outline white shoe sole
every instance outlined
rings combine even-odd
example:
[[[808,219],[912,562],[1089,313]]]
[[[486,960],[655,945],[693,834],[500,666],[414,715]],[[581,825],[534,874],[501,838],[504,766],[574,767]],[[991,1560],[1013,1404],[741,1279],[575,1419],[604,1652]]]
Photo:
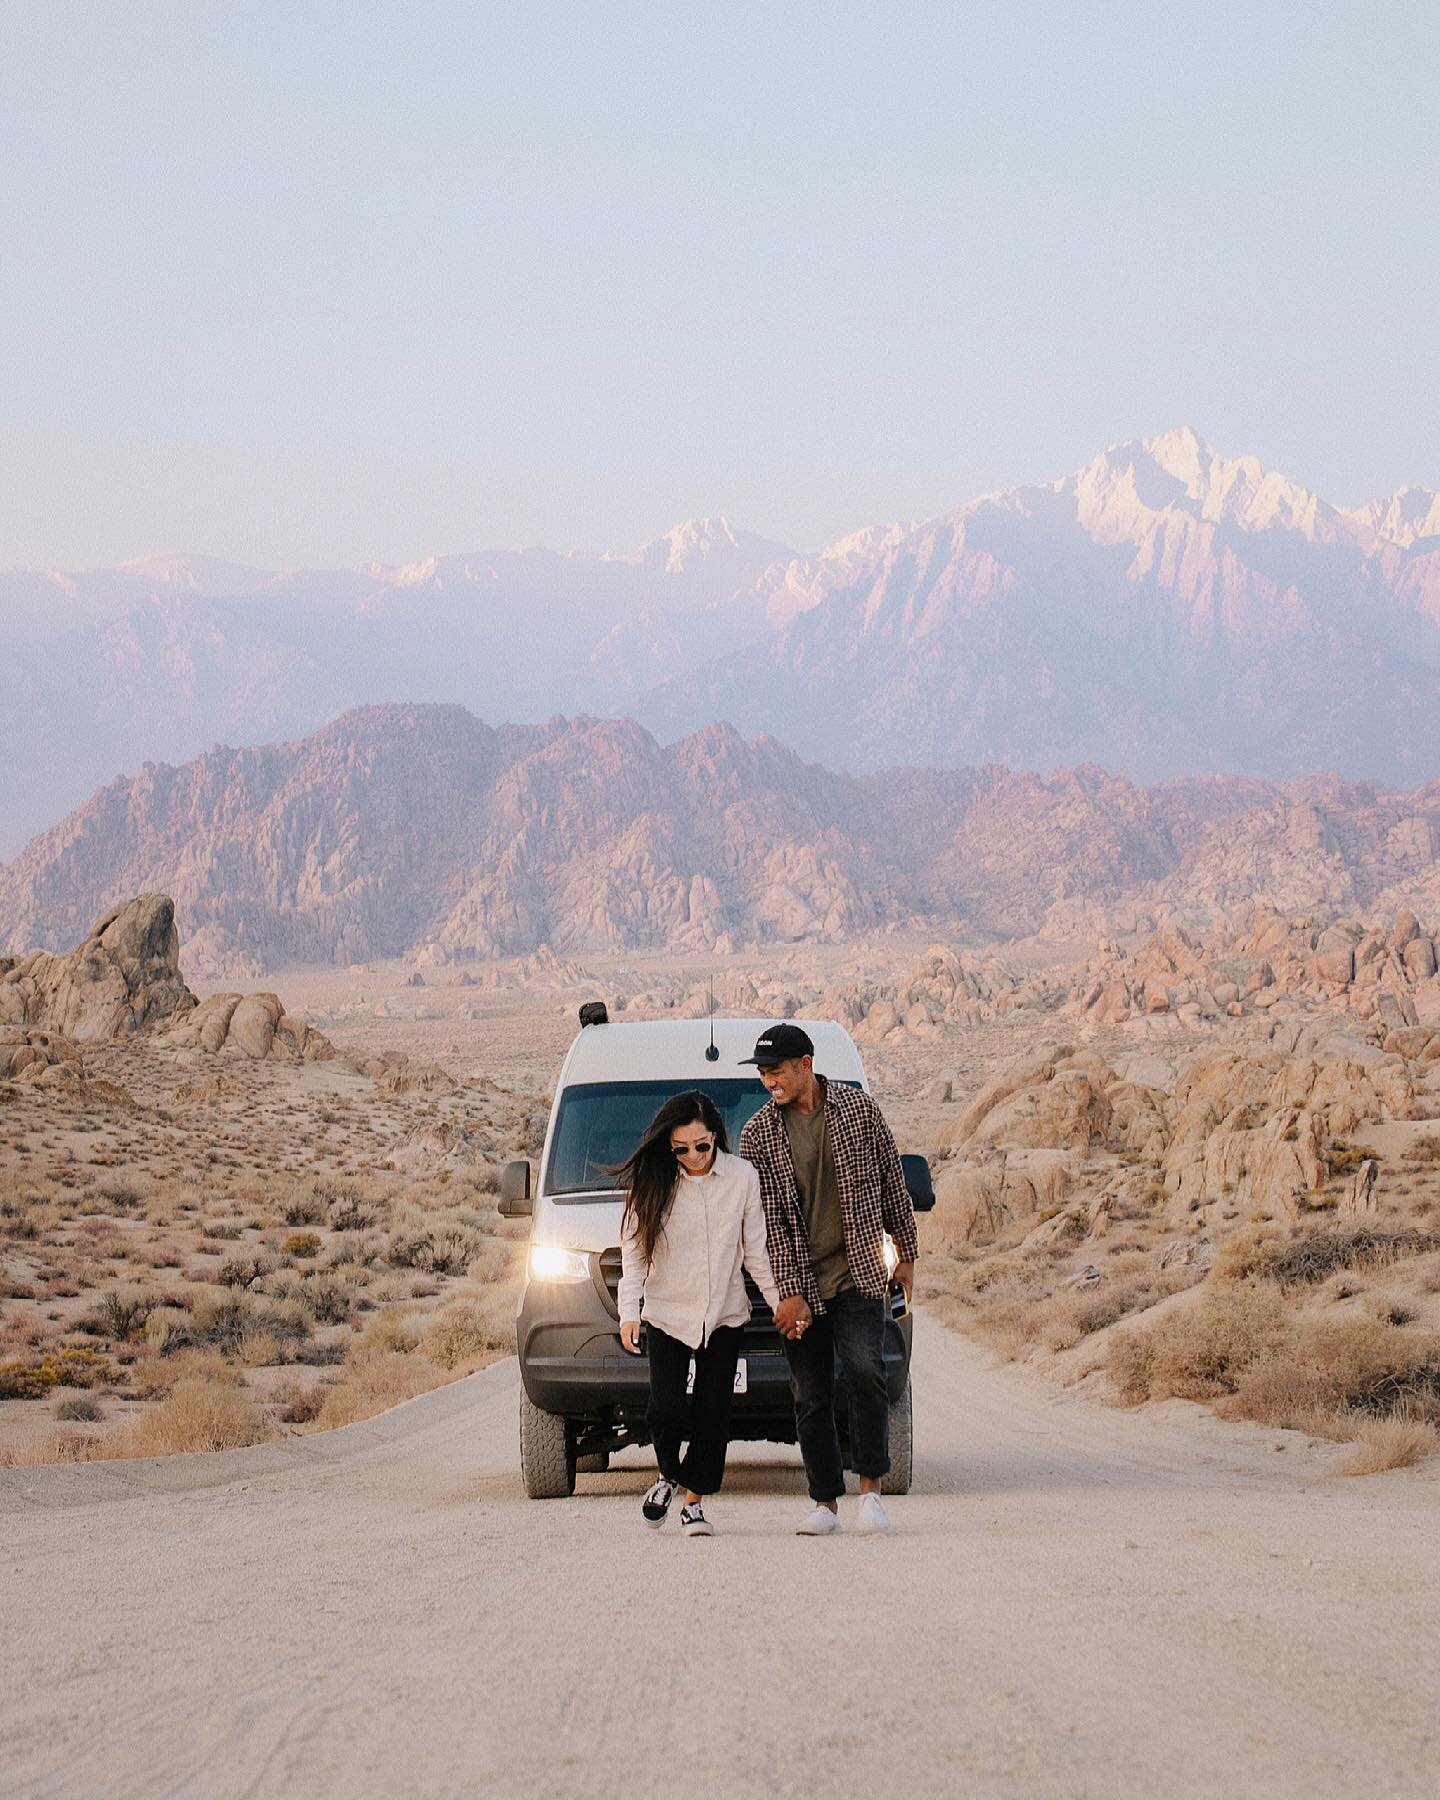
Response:
[[[818,1537],[832,1535],[839,1530],[839,1523],[837,1518],[834,1523],[826,1525],[803,1523],[796,1527],[796,1535],[802,1535]]]
[[[715,1535],[712,1527],[708,1522],[703,1524],[688,1524],[682,1527],[684,1535],[695,1537],[711,1537]]]
[[[884,1535],[890,1528],[888,1519],[883,1521],[870,1521],[863,1518],[857,1521],[855,1528],[857,1533],[869,1535]]]

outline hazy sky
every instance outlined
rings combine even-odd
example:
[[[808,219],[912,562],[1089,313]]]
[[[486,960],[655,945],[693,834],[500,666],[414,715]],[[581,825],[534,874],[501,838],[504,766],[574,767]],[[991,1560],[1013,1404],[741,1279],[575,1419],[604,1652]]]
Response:
[[[472,0],[216,5],[18,0],[0,8],[0,564],[82,566],[172,547],[267,564],[393,560],[497,544],[624,548],[691,514],[714,513],[805,548],[877,519],[928,515],[994,486],[1058,475],[1108,443],[1190,422],[1221,449],[1251,452],[1344,503],[1412,481],[1440,487],[1437,201],[1440,10],[1423,4],[1251,1],[841,5],[482,4]]]

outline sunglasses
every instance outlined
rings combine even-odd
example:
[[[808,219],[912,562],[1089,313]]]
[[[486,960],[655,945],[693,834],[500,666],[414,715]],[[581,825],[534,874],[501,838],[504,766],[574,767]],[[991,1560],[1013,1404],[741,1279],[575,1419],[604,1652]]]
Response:
[[[694,1144],[678,1145],[672,1145],[672,1152],[677,1158],[681,1158],[692,1155],[709,1155],[714,1147],[714,1140],[706,1140]]]

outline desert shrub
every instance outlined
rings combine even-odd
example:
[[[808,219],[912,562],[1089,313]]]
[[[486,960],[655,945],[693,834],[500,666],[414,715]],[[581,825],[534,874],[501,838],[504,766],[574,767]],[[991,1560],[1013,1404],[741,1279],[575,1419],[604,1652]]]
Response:
[[[1189,1271],[1177,1270],[1102,1283],[1095,1287],[1061,1294],[1035,1308],[1034,1328],[1036,1339],[1048,1349],[1057,1352],[1069,1349],[1084,1338],[1150,1306],[1196,1279]]]
[[[131,1386],[139,1399],[153,1399],[167,1395],[180,1380],[193,1379],[238,1386],[241,1379],[235,1367],[214,1352],[187,1350],[173,1357],[138,1363],[131,1372]]]
[[[269,1421],[250,1396],[236,1386],[189,1374],[175,1383],[168,1395],[117,1439],[110,1440],[107,1450],[114,1455],[144,1456],[240,1448],[261,1442],[275,1435]]]
[[[1215,1252],[1212,1268],[1212,1278],[1217,1281],[1247,1281],[1268,1275],[1274,1260],[1285,1247],[1285,1236],[1274,1224],[1263,1221],[1244,1226],[1222,1241]]]
[[[201,1346],[233,1351],[247,1331],[256,1324],[256,1303],[248,1293],[231,1288],[201,1291],[191,1305],[189,1334],[193,1343]]]
[[[94,1423],[103,1419],[104,1413],[100,1403],[88,1395],[66,1397],[57,1402],[54,1408],[54,1417],[60,1421],[71,1422]]]
[[[1391,1415],[1413,1409],[1440,1411],[1440,1336],[1406,1331],[1374,1317],[1312,1320],[1303,1330],[1296,1349],[1296,1361],[1331,1385],[1338,1404],[1354,1411],[1378,1415]]]
[[[1287,1241],[1279,1239],[1256,1272],[1286,1288],[1318,1284],[1337,1271],[1381,1267],[1408,1257],[1422,1255],[1440,1247],[1440,1233],[1411,1228],[1388,1228],[1361,1224],[1345,1227],[1320,1227],[1301,1232]]]
[[[413,1215],[401,1221],[390,1234],[385,1253],[391,1265],[437,1274],[461,1273],[479,1252],[483,1241],[477,1229],[452,1216],[440,1215],[433,1218]]]
[[[470,1279],[482,1285],[513,1284],[518,1283],[522,1269],[524,1250],[522,1245],[513,1241],[501,1239],[487,1239],[467,1267],[466,1273]]]
[[[332,1230],[344,1232],[357,1232],[369,1230],[376,1224],[378,1217],[377,1209],[366,1202],[353,1186],[344,1186],[330,1200],[326,1215],[326,1221]]]
[[[1225,1418],[1250,1420],[1277,1429],[1293,1429],[1321,1437],[1344,1438],[1352,1434],[1333,1382],[1316,1369],[1302,1366],[1289,1359],[1253,1368],[1240,1381],[1234,1394],[1223,1400],[1218,1409]]]
[[[345,1233],[332,1241],[326,1260],[329,1266],[349,1265],[359,1269],[369,1270],[384,1262],[384,1241],[378,1234],[355,1231]]]
[[[321,1247],[321,1239],[316,1233],[309,1231],[297,1231],[290,1234],[283,1242],[282,1249],[285,1254],[301,1259],[310,1259],[317,1255]]]
[[[1400,1419],[1371,1419],[1365,1421],[1356,1433],[1352,1450],[1336,1467],[1335,1474],[1357,1476],[1414,1466],[1429,1459],[1440,1447],[1440,1434],[1433,1425],[1420,1421]]]
[[[420,1340],[421,1325],[414,1315],[401,1308],[392,1308],[380,1313],[368,1324],[360,1341],[361,1352],[380,1351],[408,1354],[417,1348]]]
[[[191,1342],[193,1321],[189,1310],[172,1306],[158,1306],[147,1316],[144,1334],[147,1342],[160,1353],[170,1353],[183,1347]]]
[[[243,1334],[236,1348],[237,1359],[244,1367],[261,1367],[275,1364],[285,1360],[280,1338],[271,1330],[260,1328],[251,1328]]]
[[[327,1209],[326,1199],[314,1187],[296,1186],[281,1202],[278,1209],[283,1222],[291,1227],[319,1224],[325,1220]]]
[[[89,1388],[107,1385],[114,1379],[114,1370],[107,1357],[89,1349],[69,1347],[50,1351],[37,1358],[11,1360],[0,1364],[0,1400],[44,1398],[56,1385]]]
[[[138,1289],[112,1289],[102,1295],[97,1306],[95,1318],[101,1329],[101,1334],[120,1342],[125,1341],[136,1331],[144,1327],[150,1313],[158,1303],[155,1297]]]
[[[259,1282],[277,1268],[276,1258],[269,1252],[264,1250],[246,1250],[222,1261],[215,1273],[215,1281],[222,1286],[245,1289]]]
[[[419,1346],[422,1353],[448,1371],[464,1365],[474,1366],[515,1349],[514,1303],[509,1295],[493,1293],[454,1302],[436,1314],[421,1336]]]
[[[353,1360],[341,1381],[329,1390],[318,1417],[320,1425],[331,1428],[371,1417],[438,1384],[442,1377],[436,1365],[426,1358],[381,1351],[363,1355]]]
[[[305,1279],[301,1292],[301,1302],[310,1309],[315,1319],[322,1324],[339,1324],[346,1321],[354,1307],[355,1288],[335,1271],[315,1271]]]
[[[140,1205],[146,1197],[149,1190],[149,1184],[134,1176],[106,1173],[94,1183],[94,1193],[114,1207],[125,1209]]]
[[[299,1424],[312,1422],[319,1414],[324,1405],[329,1390],[316,1384],[308,1385],[292,1377],[276,1385],[271,1395],[271,1405],[284,1423]]]
[[[1275,1357],[1288,1340],[1289,1329],[1280,1295],[1255,1284],[1232,1284],[1207,1291],[1195,1305],[1169,1313],[1148,1328],[1117,1333],[1109,1350],[1110,1375],[1122,1400],[1133,1405],[1149,1398],[1175,1397],[1202,1400],[1233,1391],[1251,1368]]]

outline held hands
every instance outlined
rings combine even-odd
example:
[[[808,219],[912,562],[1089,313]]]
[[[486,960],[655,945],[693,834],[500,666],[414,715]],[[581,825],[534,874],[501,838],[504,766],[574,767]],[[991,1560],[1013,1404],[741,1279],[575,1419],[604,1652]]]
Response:
[[[640,1355],[639,1339],[640,1325],[638,1320],[628,1320],[622,1322],[620,1328],[620,1339],[622,1347],[626,1352],[635,1355]]]
[[[796,1295],[781,1300],[774,1313],[776,1327],[782,1337],[797,1342],[813,1320],[811,1310],[802,1296]]]

